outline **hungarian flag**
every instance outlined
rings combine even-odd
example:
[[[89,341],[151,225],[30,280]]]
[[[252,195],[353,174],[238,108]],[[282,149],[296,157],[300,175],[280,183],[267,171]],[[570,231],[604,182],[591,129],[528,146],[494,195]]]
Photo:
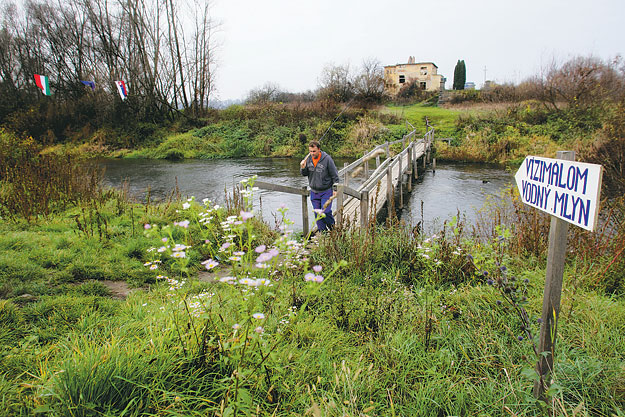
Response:
[[[37,87],[39,87],[44,95],[49,96],[51,95],[49,84],[49,80],[47,76],[42,75],[34,74],[34,76]]]
[[[127,90],[124,81],[120,80],[116,81],[115,81],[118,91],[122,100],[125,100],[127,96]]]
[[[89,81],[81,80],[81,84],[82,83],[86,86],[91,88],[93,92],[94,90],[95,92],[95,82],[93,81]]]

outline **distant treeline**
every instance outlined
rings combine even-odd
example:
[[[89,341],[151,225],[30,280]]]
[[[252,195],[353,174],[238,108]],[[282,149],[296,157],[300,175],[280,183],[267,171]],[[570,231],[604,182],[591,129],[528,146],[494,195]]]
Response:
[[[28,0],[20,7],[11,3],[5,5],[0,28],[0,122],[12,130],[38,138],[47,137],[53,141],[67,139],[68,131],[76,131],[85,127],[117,126],[143,123],[161,123],[183,114],[193,118],[205,111],[213,87],[214,41],[215,23],[210,19],[208,2],[139,0],[81,0],[66,3],[49,0]],[[45,97],[35,85],[34,74],[48,75],[53,96]],[[122,102],[116,92],[114,80],[125,80],[129,91],[128,100]],[[82,84],[80,80],[95,81],[97,88],[93,91]]]
[[[625,65],[620,57],[605,61],[595,57],[584,57],[580,56],[571,59],[561,64],[554,62],[541,70],[540,74],[528,78],[518,84],[506,83],[501,84],[490,82],[480,90],[463,90],[450,92],[450,101],[455,104],[465,102],[518,102],[528,100],[536,100],[544,104],[546,108],[556,111],[567,109],[586,109],[602,105],[608,105],[622,101],[625,97]]]

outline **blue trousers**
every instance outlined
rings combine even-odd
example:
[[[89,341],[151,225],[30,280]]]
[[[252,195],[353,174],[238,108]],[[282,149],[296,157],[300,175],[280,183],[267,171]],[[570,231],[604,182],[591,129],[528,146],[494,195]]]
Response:
[[[319,210],[323,209],[323,206],[333,194],[333,189],[328,189],[328,190],[318,193],[311,190],[310,195],[312,205],[314,210]],[[325,217],[321,219],[317,220],[316,224],[319,231],[331,230],[335,224],[335,220],[332,214],[332,206],[331,202],[324,211]],[[319,213],[315,213],[315,217],[317,217]]]

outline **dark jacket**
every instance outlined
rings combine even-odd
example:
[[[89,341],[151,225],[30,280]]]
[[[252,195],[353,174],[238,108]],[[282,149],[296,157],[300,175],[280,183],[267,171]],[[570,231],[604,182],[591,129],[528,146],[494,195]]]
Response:
[[[321,157],[315,168],[311,157],[307,158],[306,166],[304,169],[300,169],[302,175],[308,177],[310,187],[312,191],[317,192],[325,191],[331,188],[335,183],[339,183],[339,177],[337,168],[332,158],[325,152],[321,151]]]

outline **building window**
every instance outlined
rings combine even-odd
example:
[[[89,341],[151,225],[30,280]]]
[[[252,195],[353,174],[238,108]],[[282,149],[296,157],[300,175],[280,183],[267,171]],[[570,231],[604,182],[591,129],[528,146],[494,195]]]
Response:
[[[403,75],[399,75],[399,82],[400,84],[405,83],[405,76]]]
[[[420,74],[423,75],[427,75],[427,67],[423,66],[421,67],[420,68]]]
[[[426,90],[426,82],[420,82],[420,87],[422,90]]]

